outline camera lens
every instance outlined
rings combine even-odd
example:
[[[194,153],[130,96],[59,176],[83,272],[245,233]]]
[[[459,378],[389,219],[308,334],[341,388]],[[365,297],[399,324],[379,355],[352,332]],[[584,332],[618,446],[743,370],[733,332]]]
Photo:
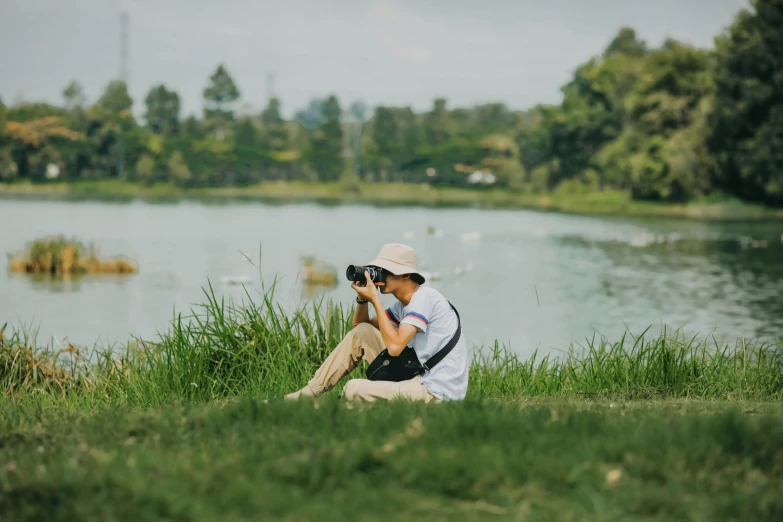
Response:
[[[349,265],[346,270],[346,278],[352,282],[362,283],[366,282],[366,273],[370,275],[370,279],[375,283],[385,283],[387,273],[383,268],[373,266],[365,267],[358,265]]]
[[[346,270],[346,277],[349,281],[356,282],[361,282],[365,281],[365,276],[364,274],[367,268],[357,265],[349,265]]]

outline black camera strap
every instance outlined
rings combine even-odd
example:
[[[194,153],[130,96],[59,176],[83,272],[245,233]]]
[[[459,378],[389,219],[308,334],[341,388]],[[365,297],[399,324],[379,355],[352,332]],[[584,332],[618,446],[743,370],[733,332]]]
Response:
[[[428,372],[430,370],[449,354],[459,341],[461,334],[461,322],[459,314],[454,306],[449,301],[449,304],[457,316],[458,324],[456,331],[448,343],[422,365]]]

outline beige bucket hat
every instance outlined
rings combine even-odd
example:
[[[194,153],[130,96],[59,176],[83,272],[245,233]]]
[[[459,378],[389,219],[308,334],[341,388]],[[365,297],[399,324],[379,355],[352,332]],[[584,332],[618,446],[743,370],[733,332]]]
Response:
[[[415,274],[423,281],[426,279],[417,271],[417,255],[414,249],[406,245],[398,243],[388,243],[383,246],[376,258],[366,265],[372,266],[376,266],[387,270],[396,275]]]

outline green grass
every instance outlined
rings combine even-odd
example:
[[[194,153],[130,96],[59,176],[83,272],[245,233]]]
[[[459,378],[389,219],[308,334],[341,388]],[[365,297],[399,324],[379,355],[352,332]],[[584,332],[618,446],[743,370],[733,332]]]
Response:
[[[154,341],[139,340],[120,350],[87,350],[76,346],[60,352],[37,347],[35,339],[10,331],[0,343],[0,373],[5,389],[17,394],[43,393],[56,399],[154,406],[177,400],[207,401],[247,395],[266,397],[277,396],[301,388],[348,330],[351,311],[329,303],[317,302],[287,314],[275,303],[272,289],[257,303],[247,292],[240,304],[219,300],[209,287],[205,292],[205,302],[192,310],[189,315],[175,317],[170,328]],[[742,343],[732,346],[718,344],[714,338],[685,338],[680,332],[643,332],[634,338],[630,333],[616,341],[595,337],[582,346],[571,346],[567,351],[523,360],[499,345],[475,350],[468,393],[474,398],[515,398],[533,396],[561,397],[578,395],[634,398],[681,397],[783,400],[783,352],[780,348]]]
[[[267,182],[247,187],[204,188],[183,190],[167,182],[146,187],[122,180],[113,179],[96,181],[0,184],[0,197],[19,198],[147,199],[158,200],[187,198],[194,199],[218,199],[275,202],[316,202],[326,204],[343,204],[358,203],[380,205],[495,208],[502,209],[529,209],[580,214],[590,214],[685,217],[699,219],[766,219],[783,217],[783,209],[774,209],[715,196],[686,204],[660,203],[633,201],[627,192],[611,191],[582,193],[559,191],[544,194],[516,193],[503,189],[480,189],[445,187],[425,187],[421,185],[405,183],[360,183],[357,190],[347,190],[338,183]]]
[[[167,521],[256,520],[338,521],[387,520],[680,521],[779,521],[783,515],[783,409],[780,404],[719,404],[696,401],[669,401],[660,403],[535,401],[527,404],[479,401],[435,405],[391,403],[349,408],[333,399],[295,404],[278,402],[266,404],[250,398],[232,404],[172,405],[152,410],[117,408],[88,414],[47,408],[30,417],[4,409],[0,415],[0,512],[5,520],[22,521],[123,520]]]
[[[258,303],[247,296],[240,305],[220,300],[207,288],[204,303],[187,316],[177,317],[155,342],[136,340],[122,350],[45,349],[18,330],[0,329],[0,379],[5,392],[0,398],[0,520],[178,520],[463,520],[774,521],[783,515],[783,354],[780,347],[718,345],[713,338],[685,338],[678,332],[649,332],[616,340],[596,339],[553,356],[522,359],[495,345],[478,352],[473,362],[467,401],[438,404],[413,404],[397,401],[367,405],[345,404],[334,391],[315,401],[283,402],[279,397],[302,386],[348,328],[349,310],[321,302],[286,314],[275,302],[272,290]]]

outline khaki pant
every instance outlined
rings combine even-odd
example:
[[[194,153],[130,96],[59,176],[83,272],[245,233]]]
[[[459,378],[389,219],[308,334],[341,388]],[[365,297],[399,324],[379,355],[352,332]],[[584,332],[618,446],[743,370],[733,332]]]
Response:
[[[381,334],[378,329],[368,323],[362,323],[350,331],[327,358],[308,383],[310,390],[317,396],[333,388],[345,376],[355,369],[362,360],[371,363],[385,347]],[[429,402],[438,399],[427,391],[419,375],[410,380],[401,382],[375,381],[364,379],[350,379],[343,388],[342,394],[347,400],[374,401],[378,399],[387,399],[402,398]]]

